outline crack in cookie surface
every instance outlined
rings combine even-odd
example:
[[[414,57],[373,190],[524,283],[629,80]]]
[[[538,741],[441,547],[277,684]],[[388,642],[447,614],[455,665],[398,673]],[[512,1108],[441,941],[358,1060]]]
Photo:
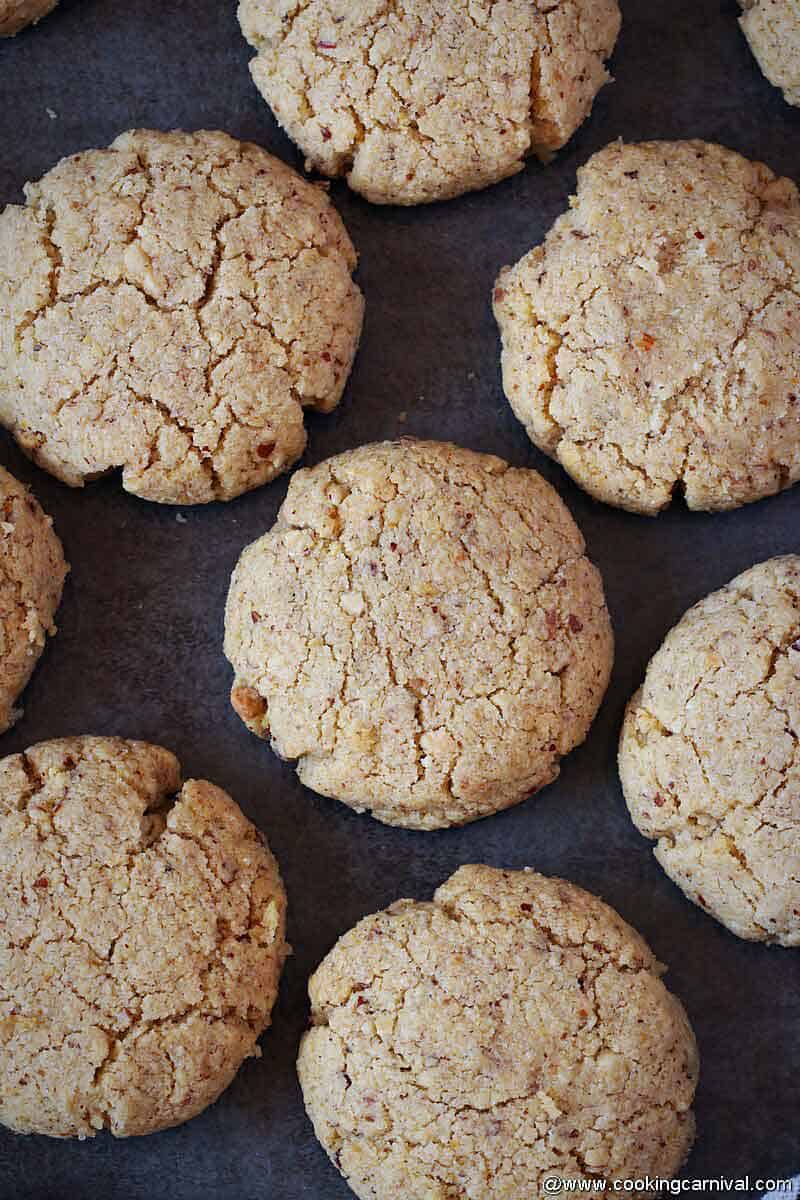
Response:
[[[800,570],[800,557],[788,556],[758,564],[692,608],[673,629],[649,665],[643,685],[628,706],[620,744],[620,769],[627,803],[639,831],[657,841],[655,856],[685,894],[741,937],[800,946]]]
[[[188,1120],[214,1101],[231,1081],[244,1058],[258,1053],[256,1040],[269,1023],[284,957],[285,897],[275,861],[258,833],[226,793],[204,781],[181,782],[178,761],[161,747],[118,739],[85,737],[46,742],[0,762],[0,1119],[16,1131],[86,1137],[107,1126],[118,1136],[146,1133]]]
[[[332,176],[346,175],[350,186],[375,203],[415,204],[446,198],[489,185],[518,171],[529,152],[546,157],[564,144],[588,114],[597,91],[609,79],[603,63],[612,52],[621,23],[617,0],[557,0],[553,3],[413,0],[241,0],[238,16],[245,36],[258,52],[250,67],[255,82],[285,129],[307,155],[308,165]]]
[[[607,685],[613,652],[611,631],[599,574],[585,556],[583,539],[556,493],[533,471],[511,469],[500,460],[437,442],[370,445],[296,474],[273,529],[244,551],[232,579],[226,614],[226,652],[236,675],[231,699],[245,722],[283,757],[298,760],[298,774],[305,784],[391,823],[426,828],[462,823],[515,804],[556,777],[560,758],[585,738]]]
[[[662,969],[640,937],[603,903],[569,883],[532,874],[463,866],[426,904],[405,899],[364,920],[341,938],[309,981],[313,1025],[301,1044],[298,1068],[306,1106],[320,1141],[358,1196],[375,1200],[397,1196],[509,1200],[539,1195],[545,1176],[621,1178],[657,1173],[668,1177],[681,1166],[693,1139],[692,1099],[697,1080],[697,1048],[683,1008],[659,980]]]
[[[37,462],[73,487],[121,466],[125,488],[145,498],[170,503],[195,503],[231,498],[268,481],[295,462],[305,447],[304,406],[329,412],[340,400],[359,340],[364,301],[351,276],[357,261],[349,237],[325,194],[258,147],[215,133],[169,134],[134,131],[119,137],[108,151],[90,151],[62,161],[38,183],[26,186],[27,207],[9,206],[0,217],[0,419]]]
[[[580,170],[570,211],[558,219],[544,242],[498,278],[493,302],[503,341],[503,379],[506,396],[534,442],[563,465],[580,485],[600,500],[637,512],[655,513],[666,507],[679,487],[691,509],[727,509],[770,495],[800,479],[800,197],[794,184],[720,146],[691,142],[608,146]]]

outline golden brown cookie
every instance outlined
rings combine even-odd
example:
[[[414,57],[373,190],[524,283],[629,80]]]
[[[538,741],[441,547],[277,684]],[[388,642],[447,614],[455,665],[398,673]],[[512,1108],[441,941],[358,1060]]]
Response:
[[[739,23],[764,75],[775,86],[781,89],[787,104],[800,106],[800,3],[796,0],[738,0],[744,11]]]
[[[0,466],[0,732],[4,731],[20,717],[22,711],[15,708],[15,702],[27,683],[44,648],[47,634],[55,634],[54,617],[60,602],[64,580],[68,570],[60,541],[52,527],[52,522],[29,491]]]
[[[416,204],[449,198],[496,182],[520,170],[528,153],[546,158],[565,143],[590,112],[595,95],[608,78],[604,63],[613,50],[621,22],[617,0],[510,0],[499,4],[484,0],[409,0],[401,6],[372,0],[240,0],[239,18],[244,34],[258,52],[250,67],[254,80],[279,121],[306,155],[307,166],[331,176],[346,176],[349,185],[374,203]]]
[[[55,8],[59,0],[0,0],[0,37],[12,36],[28,25],[36,23]]]
[[[758,564],[690,609],[672,630],[648,666],[645,681],[628,706],[620,743],[620,770],[625,796],[634,822],[645,836],[656,839],[655,857],[684,893],[740,937],[800,946],[800,570],[800,557],[789,555]]]
[[[304,407],[330,411],[340,400],[359,338],[364,301],[351,276],[357,260],[350,239],[325,193],[259,148],[212,131],[190,134],[135,131],[121,135],[108,150],[90,151],[63,160],[38,183],[26,186],[27,205],[7,207],[0,217],[0,419],[39,465],[73,487],[120,467],[124,488],[148,500],[183,504],[227,500],[270,480],[296,460],[305,447]]]
[[[236,671],[231,703],[252,731],[270,740],[278,755],[295,761],[303,784],[390,824],[426,829],[462,824],[515,804],[557,777],[560,758],[584,740],[607,686],[613,654],[612,635],[599,573],[586,557],[583,538],[555,491],[535,471],[513,469],[499,459],[442,443],[406,441],[365,446],[295,474],[274,527],[244,551],[232,579],[227,606],[225,652]]]
[[[143,1134],[185,1122],[218,1099],[246,1057],[258,1054],[257,1039],[269,1022],[284,956],[285,897],[277,866],[264,840],[226,793],[202,780],[181,781],[178,760],[162,747],[114,738],[83,737],[43,742],[24,753],[0,760],[0,1121],[18,1132],[87,1137],[106,1127],[117,1136]]]
[[[361,1200],[440,1200],[455,1195],[491,1200],[519,1200],[547,1195],[546,1178],[622,1180],[674,1174],[684,1162],[695,1134],[691,1106],[698,1076],[697,1046],[684,1010],[659,979],[663,969],[638,934],[608,906],[573,884],[528,872],[467,865],[456,872],[427,904],[405,899],[362,921],[340,939],[309,981],[313,1025],[301,1044],[298,1066],[306,1107],[323,1147]]]
[[[580,486],[604,502],[645,514],[657,514],[680,491],[691,509],[727,510],[779,491],[800,479],[800,197],[794,183],[719,146],[690,141],[608,145],[581,169],[570,210],[556,221],[545,241],[499,277],[493,299],[503,341],[503,379],[507,398],[535,444],[560,462]]]

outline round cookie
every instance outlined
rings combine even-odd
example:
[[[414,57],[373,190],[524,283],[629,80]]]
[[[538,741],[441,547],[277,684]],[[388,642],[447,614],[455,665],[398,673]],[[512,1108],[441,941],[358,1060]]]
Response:
[[[730,509],[781,490],[800,479],[800,198],[794,183],[719,146],[691,141],[608,146],[578,172],[578,192],[545,241],[499,277],[493,299],[503,341],[503,382],[513,409],[538,447],[558,460],[581,487],[602,501],[639,513],[656,514],[680,491],[691,509]]]
[[[28,681],[44,648],[47,634],[55,634],[54,617],[61,599],[63,583],[68,569],[60,541],[52,527],[52,522],[29,491],[8,472],[0,466],[0,732],[7,730],[22,714],[14,705]]]
[[[620,742],[619,763],[625,797],[635,824],[645,836],[656,839],[655,855],[662,867],[688,896],[741,938],[800,946],[800,565],[800,556],[785,556],[760,563],[690,609],[669,634],[650,663],[643,684],[628,704]]]
[[[25,27],[39,21],[56,7],[58,0],[0,0],[0,37],[6,37],[13,36]]]
[[[162,747],[114,738],[82,737],[50,741],[0,761],[0,1122],[19,1132],[84,1138],[106,1127],[117,1136],[144,1134],[185,1122],[211,1104],[230,1083],[244,1058],[259,1053],[256,1040],[268,1024],[287,947],[284,940],[285,897],[277,866],[262,837],[225,793],[204,780],[181,783],[178,760]]]
[[[328,412],[339,402],[358,342],[364,302],[351,277],[357,258],[343,224],[324,193],[258,147],[215,132],[169,133],[135,131],[120,135],[108,150],[89,151],[63,160],[38,183],[26,185],[27,206],[9,205],[0,216],[0,419],[34,461],[73,487],[121,466],[123,487],[144,499],[179,504],[226,500],[269,481],[296,461],[305,447],[304,406]]]
[[[560,758],[585,738],[607,686],[613,655],[612,634],[599,573],[586,557],[583,538],[556,492],[535,471],[509,468],[502,460],[442,443],[406,441],[365,446],[294,474],[275,526],[243,552],[232,579],[226,611],[225,651],[235,671],[232,705],[253,732],[269,739],[280,757],[295,760],[303,784],[390,824],[427,829],[463,824],[519,802],[558,776]]]
[[[612,51],[621,25],[617,0],[564,0],[557,4],[536,0],[509,0],[499,5],[486,0],[408,0],[400,7],[375,0],[241,0],[238,11],[242,31],[258,53],[250,65],[254,81],[284,128],[306,155],[307,166],[330,176],[346,176],[350,187],[375,203],[417,204],[445,199],[495,183],[517,172],[531,152],[545,159],[565,143],[590,112],[596,94],[609,77],[603,64]]]
[[[695,1040],[683,1008],[658,978],[663,970],[639,935],[602,901],[570,883],[524,871],[502,871],[483,866],[465,866],[438,889],[431,904],[405,899],[362,921],[340,939],[309,981],[312,1026],[301,1043],[298,1070],[306,1107],[319,1140],[356,1195],[366,1200],[429,1200],[455,1196],[510,1200],[547,1195],[546,1178],[612,1180],[673,1175],[685,1160],[695,1135],[691,1106],[699,1072]]]
[[[800,5],[797,0],[738,0],[744,12],[740,20],[741,27],[764,75],[775,86],[781,89],[787,104],[800,106]]]

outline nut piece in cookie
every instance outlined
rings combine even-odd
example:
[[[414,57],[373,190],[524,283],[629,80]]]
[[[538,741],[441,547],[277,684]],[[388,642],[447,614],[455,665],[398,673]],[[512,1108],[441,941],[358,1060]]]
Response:
[[[583,538],[556,492],[537,473],[444,443],[406,441],[365,446],[294,474],[274,528],[244,550],[232,578],[225,618],[225,652],[236,673],[230,700],[244,722],[284,759],[296,760],[299,779],[309,787],[390,824],[427,829],[463,824],[519,802],[557,777],[560,759],[584,740],[606,689],[613,656],[612,634],[599,573],[586,557]]]
[[[800,7],[795,0],[739,0],[744,11],[739,23],[765,77],[776,87],[781,89],[787,104],[800,106]]]
[[[698,1076],[698,1049],[683,1007],[661,982],[662,968],[639,935],[603,902],[569,882],[528,872],[465,865],[440,887],[429,904],[405,899],[361,921],[340,939],[309,981],[312,1026],[301,1042],[298,1070],[307,1111],[323,1147],[361,1200],[428,1200],[432,1197],[467,1196],[490,1200],[519,1200],[547,1195],[546,1178],[622,1180],[676,1174],[686,1158],[694,1138],[693,1098]]]
[[[28,25],[35,24],[54,9],[59,0],[0,0],[0,37],[8,37],[13,36]]]
[[[644,682],[628,704],[620,742],[619,765],[625,797],[635,824],[644,835],[656,840],[655,855],[662,867],[690,898],[739,937],[800,947],[800,568],[799,556],[784,556],[758,564],[691,608],[670,632],[648,666]]]
[[[107,1127],[116,1136],[142,1135],[182,1123],[209,1106],[231,1082],[244,1058],[258,1054],[257,1038],[268,1025],[287,948],[284,938],[286,900],[278,869],[263,838],[226,793],[201,779],[182,783],[176,757],[158,746],[106,736],[52,740],[0,761],[0,1121],[17,1132],[86,1138]]]
[[[7,730],[22,714],[14,705],[28,681],[44,648],[47,635],[56,633],[54,618],[61,599],[63,583],[68,570],[60,540],[53,529],[50,517],[45,514],[32,494],[7,471],[0,466],[0,732]]]
[[[569,211],[556,221],[545,241],[498,277],[493,304],[502,336],[503,388],[534,444],[559,461],[581,487],[599,500],[639,513],[656,514],[682,492],[690,509],[727,510],[777,492],[800,479],[800,197],[794,183],[718,145],[690,141],[608,146],[578,172],[578,187]]]
[[[330,412],[341,398],[360,336],[364,300],[352,277],[357,258],[347,232],[325,193],[260,148],[217,133],[131,131],[118,137],[109,150],[92,150],[63,160],[38,183],[26,185],[26,206],[9,205],[0,215],[0,421],[38,464],[72,487],[120,467],[124,488],[146,499],[179,505],[229,499],[265,483],[292,465],[305,448],[304,407]]]
[[[401,5],[376,4],[373,0],[241,0],[238,12],[243,33],[257,53],[250,66],[254,81],[283,127],[306,155],[307,166],[330,176],[345,176],[350,187],[375,203],[417,204],[445,199],[488,186],[519,171],[530,153],[546,158],[565,144],[589,113],[596,94],[609,77],[604,64],[614,47],[620,26],[618,0],[506,0],[502,5],[485,0],[407,0]]]

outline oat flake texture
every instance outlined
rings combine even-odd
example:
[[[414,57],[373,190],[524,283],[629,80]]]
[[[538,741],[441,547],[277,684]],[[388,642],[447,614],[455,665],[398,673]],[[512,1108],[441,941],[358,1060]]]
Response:
[[[570,883],[527,872],[466,865],[439,888],[430,904],[405,899],[362,921],[341,938],[309,981],[312,1027],[301,1044],[298,1066],[306,1107],[322,1145],[361,1200],[536,1200],[547,1177],[612,1180],[674,1175],[686,1158],[695,1133],[691,1106],[698,1075],[697,1048],[685,1012],[659,979],[662,969],[639,935],[602,901]]]
[[[781,89],[787,104],[800,106],[800,0],[739,0],[744,11],[739,23],[766,78],[775,86]]]
[[[67,569],[60,541],[53,529],[51,519],[46,515],[30,492],[4,469],[0,466],[0,734],[22,715],[14,704],[29,679],[44,648],[47,635],[56,633],[54,617],[60,601]]]
[[[681,490],[690,509],[727,510],[779,491],[800,479],[800,197],[794,183],[719,146],[690,141],[608,146],[579,171],[577,192],[544,241],[498,279],[493,301],[503,340],[503,380],[508,399],[536,445],[559,461],[582,488],[604,502],[645,514],[656,514]]]
[[[135,131],[120,135],[109,150],[89,151],[63,160],[38,183],[26,185],[26,206],[9,205],[0,216],[0,420],[38,464],[73,487],[120,467],[124,488],[148,500],[185,504],[227,500],[267,482],[298,459],[305,446],[304,406],[328,412],[339,402],[359,339],[363,302],[351,275],[357,261],[350,239],[326,195],[262,149],[210,131],[191,134]]]
[[[509,468],[502,460],[441,443],[408,441],[365,446],[294,474],[275,526],[244,551],[232,578],[227,607],[225,651],[236,672],[231,702],[253,732],[270,739],[278,755],[295,761],[303,784],[391,824],[427,829],[466,823],[519,802],[558,776],[560,758],[585,738],[607,686],[612,660],[612,636],[599,573],[585,556],[583,538],[556,492],[535,471]]]
[[[210,1105],[230,1083],[243,1059],[258,1052],[256,1040],[268,1024],[287,947],[284,940],[285,896],[275,862],[262,838],[227,794],[203,780],[181,783],[178,760],[161,747],[113,738],[80,737],[46,742],[0,761],[0,1122],[19,1132],[88,1138],[105,1127],[118,1136],[144,1134],[186,1121]]]
[[[620,15],[616,0],[404,0],[240,0],[239,18],[244,34],[257,52],[250,68],[255,82],[282,125],[307,156],[307,166],[331,176],[346,176],[350,186],[374,203],[416,204],[448,198],[492,184],[520,170],[526,156],[534,152],[545,159],[566,142],[589,113],[596,93],[609,78],[604,66],[619,33]]]
[[[620,770],[627,803],[636,825],[644,835],[656,840],[655,856],[667,873],[691,899],[742,938],[800,946],[800,557],[787,555],[758,564],[690,609],[669,634],[649,665],[644,682],[628,705],[620,745]]]
[[[37,22],[55,8],[59,0],[0,0],[0,37],[13,36],[26,26]]]

